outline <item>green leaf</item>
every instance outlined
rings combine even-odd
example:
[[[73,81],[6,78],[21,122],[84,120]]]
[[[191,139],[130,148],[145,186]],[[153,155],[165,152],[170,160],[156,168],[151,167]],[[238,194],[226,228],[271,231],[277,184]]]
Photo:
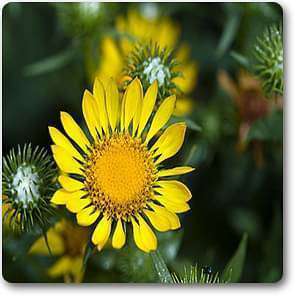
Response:
[[[223,32],[216,51],[216,55],[218,58],[222,57],[227,50],[229,48],[233,41],[237,32],[240,22],[240,16],[239,12],[229,16],[224,28]]]
[[[240,279],[242,274],[246,253],[247,243],[248,237],[247,233],[244,233],[242,238],[236,251],[226,266],[221,277],[222,281],[227,282],[238,282]]]
[[[195,131],[202,132],[202,130],[201,125],[200,127],[197,123],[190,119],[186,119],[185,121],[188,128]]]
[[[91,242],[90,240],[89,240],[86,246],[83,259],[83,268],[85,269],[87,263],[93,252],[95,247],[94,246]]]
[[[62,52],[52,56],[45,58],[40,61],[34,63],[27,66],[23,69],[23,74],[26,76],[33,76],[42,75],[59,69],[63,67],[69,63],[73,58],[75,54],[75,53],[74,49],[70,48],[69,49],[62,51]]]
[[[250,63],[248,58],[239,53],[235,51],[231,51],[230,54],[230,56],[234,59],[243,67],[248,70],[250,70]]]
[[[202,132],[202,127],[196,123],[196,122],[191,119],[187,118],[179,117],[172,116],[171,121],[170,119],[170,124],[176,123],[179,122],[185,122],[188,128],[195,131],[200,132]]]
[[[166,263],[169,263],[173,261],[176,257],[182,240],[183,234],[183,230],[175,230],[177,231],[172,231],[160,233],[158,231],[157,236],[159,242],[160,252],[160,253],[163,257]]]
[[[283,112],[281,111],[275,111],[266,117],[267,118],[260,119],[254,122],[251,127],[248,134],[247,138],[248,142],[252,141],[253,140],[270,141],[277,142],[282,142],[283,138]]]
[[[47,233],[43,228],[43,232],[42,232],[45,242],[46,245],[49,252],[50,256],[52,256],[52,252],[50,247],[48,238]]]
[[[161,283],[173,283],[173,280],[171,275],[164,260],[158,250],[157,250],[150,253],[153,261],[153,265],[154,265],[156,271]]]

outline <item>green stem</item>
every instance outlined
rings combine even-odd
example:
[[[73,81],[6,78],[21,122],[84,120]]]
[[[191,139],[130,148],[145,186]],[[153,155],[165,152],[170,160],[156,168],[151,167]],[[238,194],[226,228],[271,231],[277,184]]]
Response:
[[[173,283],[172,277],[163,258],[158,250],[150,252],[150,253],[153,263],[154,266],[161,283]]]

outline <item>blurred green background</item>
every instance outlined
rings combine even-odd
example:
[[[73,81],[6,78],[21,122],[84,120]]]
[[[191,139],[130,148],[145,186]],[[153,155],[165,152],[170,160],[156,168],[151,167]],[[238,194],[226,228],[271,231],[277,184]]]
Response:
[[[282,277],[283,245],[282,231],[283,191],[283,105],[271,105],[267,114],[261,113],[262,108],[258,105],[249,120],[247,113],[252,106],[250,101],[258,101],[265,96],[258,90],[242,90],[243,107],[238,106],[234,98],[220,82],[220,71],[225,70],[227,75],[238,85],[242,67],[232,54],[234,51],[250,58],[257,38],[269,25],[282,23],[282,10],[277,4],[257,3],[157,3],[157,8],[181,27],[181,40],[190,45],[192,58],[199,66],[199,74],[193,95],[196,105],[189,119],[199,126],[202,130],[189,130],[181,155],[182,161],[196,167],[196,171],[183,178],[192,190],[191,210],[182,218],[183,230],[172,237],[168,263],[171,270],[179,270],[185,264],[196,263],[200,266],[210,266],[214,272],[221,271],[234,252],[244,232],[248,233],[248,244],[242,282],[276,282]],[[48,125],[59,127],[59,110],[68,111],[78,120],[81,116],[81,99],[84,89],[91,87],[85,61],[86,44],[96,45],[104,35],[113,35],[115,18],[129,9],[140,9],[141,3],[103,3],[96,18],[86,17],[72,12],[71,4],[55,3],[8,3],[3,10],[3,155],[18,144],[30,142],[34,145],[43,145],[49,149]],[[139,266],[139,254],[135,253],[129,259],[140,277],[132,278],[128,272],[122,272],[122,263],[117,261],[118,252],[107,250],[91,259],[84,281],[109,282],[151,280],[151,271],[145,271],[146,260]],[[31,282],[48,280],[42,271],[52,258],[38,260],[28,257],[14,259],[14,250],[22,245],[10,240],[4,256],[4,273],[7,280]],[[241,144],[240,135],[244,123],[250,126],[246,141]],[[274,99],[265,100],[267,107]]]

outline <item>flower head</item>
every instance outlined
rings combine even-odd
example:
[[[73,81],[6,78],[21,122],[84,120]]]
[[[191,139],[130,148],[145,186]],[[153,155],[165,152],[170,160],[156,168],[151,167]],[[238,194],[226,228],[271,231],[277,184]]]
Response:
[[[175,230],[181,226],[177,214],[191,209],[187,203],[191,198],[191,193],[184,184],[176,180],[169,180],[170,176],[187,173],[194,170],[190,167],[177,167],[170,169],[164,169],[161,163],[173,156],[179,151],[183,143],[186,127],[184,123],[174,124],[165,129],[155,142],[154,139],[167,123],[174,109],[175,101],[175,96],[170,96],[163,101],[154,115],[152,114],[158,93],[158,85],[157,80],[151,84],[144,95],[142,85],[138,79],[133,80],[126,89],[121,101],[116,83],[112,80],[96,79],[92,93],[85,91],[82,104],[83,114],[90,133],[89,139],[69,114],[61,112],[61,120],[65,131],[74,144],[62,133],[54,127],[49,128],[52,139],[55,144],[52,148],[54,157],[59,167],[65,174],[58,179],[62,187],[53,195],[52,202],[56,204],[66,205],[67,209],[76,214],[78,225],[87,226],[96,225],[92,235],[92,242],[101,250],[109,239],[112,230],[112,246],[120,249],[126,242],[126,231],[131,223],[135,244],[142,250],[146,252],[157,249],[157,239],[151,227],[159,231]]]
[[[176,70],[178,63],[173,57],[172,53],[165,48],[161,50],[158,45],[154,45],[152,42],[143,46],[138,44],[132,52],[128,55],[125,70],[124,72],[129,79],[137,77],[141,80],[144,89],[146,89],[156,80],[158,84],[158,104],[166,97],[180,92],[178,87],[174,82],[174,80],[183,75]],[[123,81],[129,84],[130,80],[126,81]]]
[[[249,73],[244,70],[240,70],[238,74],[238,81],[236,82],[230,78],[231,77],[223,69],[218,75],[220,84],[225,91],[232,97],[234,102],[238,109],[240,120],[240,132],[239,130],[240,138],[239,136],[241,142],[245,142],[250,128],[253,123],[259,119],[266,117],[271,111],[273,107],[278,108],[282,105],[280,97],[277,99],[279,103],[275,103],[275,99],[273,96],[273,101],[269,101],[264,95],[260,80],[259,80]]]
[[[238,110],[239,124],[239,134],[237,148],[240,152],[246,149],[249,142],[248,138],[251,127],[259,120],[265,119],[271,115],[272,111],[282,109],[282,97],[278,97],[274,95],[268,100],[264,94],[261,82],[253,75],[241,69],[238,74],[238,79],[236,83],[226,72],[227,71],[221,70],[218,75],[219,82],[221,86],[232,98]],[[254,158],[257,166],[263,166],[264,160],[262,142],[258,140],[252,141]]]
[[[17,154],[13,148],[7,157],[3,158],[3,176],[2,181],[4,198],[3,199],[6,209],[6,213],[3,218],[9,218],[9,222],[14,229],[18,229],[22,231],[30,230],[34,225],[43,226],[47,223],[47,216],[51,213],[51,209],[49,200],[54,188],[55,169],[53,163],[45,150],[37,147],[32,151],[31,145],[25,145],[23,150],[19,145]]]
[[[88,240],[88,230],[85,228],[74,224],[64,219],[58,222],[46,232],[48,245],[47,245],[44,237],[40,237],[31,247],[28,254],[35,255],[41,255],[50,256],[49,247],[51,251],[51,255],[57,257],[57,261],[48,270],[48,275],[54,278],[63,276],[66,282],[72,281],[73,282],[81,282],[84,274],[83,271],[83,257],[86,244]]]
[[[114,9],[113,3],[92,2],[86,1],[81,2],[67,3],[53,3],[57,11],[58,19],[64,31],[69,35],[78,37],[85,36],[89,35],[103,27],[107,24],[112,12]]]
[[[117,41],[110,37],[106,37],[101,41],[100,48],[100,54],[101,60],[95,75],[112,77],[118,81],[122,81],[124,69],[128,68],[128,57],[137,54],[135,49],[136,43],[147,46],[140,49],[139,54],[145,60],[139,59],[139,63],[144,66],[143,70],[138,77],[143,83],[143,89],[148,88],[144,84],[145,77],[148,77],[150,83],[157,79],[161,90],[162,85],[170,82],[179,88],[172,93],[177,93],[178,98],[177,103],[178,103],[183,99],[191,101],[187,96],[195,87],[198,70],[197,65],[190,58],[190,50],[187,44],[179,44],[179,27],[166,16],[160,17],[155,11],[154,5],[142,6],[143,14],[131,9],[126,17],[122,16],[117,18],[116,29],[121,34],[119,40]],[[151,42],[154,45],[159,45],[160,49],[175,50],[172,56],[179,63],[175,66],[170,66],[168,61],[164,60],[163,56],[151,53],[147,56],[141,54]],[[177,110],[177,104],[174,113],[178,115],[183,115],[187,114],[191,111],[190,106],[185,106],[186,110],[182,108]],[[183,76],[172,76],[172,72],[179,74],[183,74]],[[166,97],[160,91],[159,96]]]

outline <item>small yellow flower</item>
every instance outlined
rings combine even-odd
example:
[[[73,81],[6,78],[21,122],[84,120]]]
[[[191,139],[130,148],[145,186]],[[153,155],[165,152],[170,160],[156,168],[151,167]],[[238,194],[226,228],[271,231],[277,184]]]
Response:
[[[101,251],[113,231],[112,238],[112,247],[121,248],[126,243],[126,224],[131,223],[135,242],[141,250],[148,252],[157,248],[157,239],[149,224],[159,231],[176,230],[181,226],[177,214],[191,209],[187,203],[191,198],[191,194],[188,188],[182,183],[176,180],[169,180],[170,176],[191,172],[193,168],[187,166],[168,169],[163,169],[161,163],[176,154],[183,144],[186,126],[183,122],[171,125],[164,131],[156,141],[153,140],[166,124],[173,112],[175,104],[175,96],[170,96],[163,101],[154,115],[153,111],[157,97],[158,85],[156,81],[149,87],[143,97],[143,89],[139,80],[135,79],[129,84],[121,100],[116,83],[112,79],[106,80],[95,79],[93,94],[88,91],[84,93],[82,104],[83,114],[91,136],[90,140],[67,112],[61,112],[61,120],[65,131],[69,137],[78,147],[74,146],[67,137],[54,127],[49,127],[51,138],[55,144],[52,148],[54,158],[61,170],[68,175],[60,175],[58,179],[62,187],[53,196],[52,203],[66,206],[68,210],[76,214],[78,224],[85,226],[90,226],[96,222],[96,227],[92,235],[92,241]]]
[[[119,82],[122,80],[122,72],[125,66],[126,58],[129,53],[133,50],[137,42],[144,44],[151,42],[156,43],[161,48],[177,49],[174,54],[180,65],[173,71],[181,72],[184,76],[175,78],[173,81],[185,95],[184,101],[189,101],[190,103],[185,110],[177,109],[177,103],[174,112],[178,116],[189,114],[192,110],[192,100],[185,96],[192,92],[196,84],[197,78],[198,68],[195,62],[190,60],[190,50],[187,44],[178,45],[180,31],[178,26],[167,17],[148,19],[132,9],[128,14],[127,18],[121,17],[117,18],[116,25],[117,31],[125,35],[120,35],[120,45],[113,38],[109,37],[104,38],[101,42],[100,49],[100,56],[101,60],[95,76],[105,76],[112,77]],[[182,99],[180,97],[177,101],[179,107]]]
[[[53,256],[57,256],[59,257],[52,267],[48,269],[49,276],[54,278],[63,276],[66,282],[74,282],[78,283],[82,281],[83,275],[83,256],[85,247],[88,240],[88,229],[76,225],[64,219],[55,224],[55,226],[47,231],[47,236],[49,247]],[[49,250],[46,244],[44,237],[41,237],[32,245],[29,251],[29,254],[38,255],[43,255],[47,256],[50,255]]]

